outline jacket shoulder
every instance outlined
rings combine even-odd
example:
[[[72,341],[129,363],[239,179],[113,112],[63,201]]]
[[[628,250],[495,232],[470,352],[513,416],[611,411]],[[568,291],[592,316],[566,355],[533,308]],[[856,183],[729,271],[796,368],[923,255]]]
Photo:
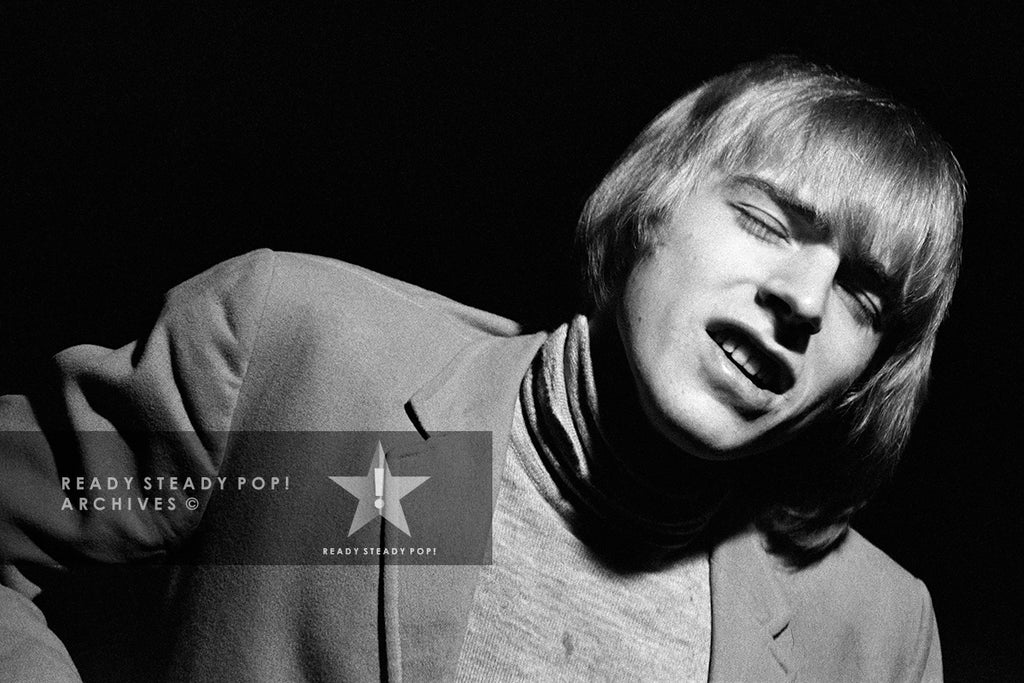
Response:
[[[839,613],[874,621],[880,612],[896,611],[903,612],[912,605],[918,605],[926,590],[923,583],[856,531],[851,529],[842,543],[818,563],[793,574],[791,581],[798,599],[806,597],[816,601],[827,594],[832,602],[828,606]]]
[[[332,311],[345,311],[347,316],[386,317],[392,312],[404,318],[420,319],[432,317],[445,319],[454,330],[472,336],[476,333],[495,336],[514,336],[521,333],[520,325],[510,320],[457,302],[449,298],[417,286],[350,263],[322,256],[276,251],[263,248],[226,260],[173,288],[168,294],[169,304],[200,300],[214,300],[220,305],[251,309],[265,305],[308,315],[324,314],[330,316]]]
[[[513,336],[521,333],[520,325],[507,319],[457,302],[449,298],[409,283],[345,262],[325,257],[285,252],[268,252],[274,260],[275,284],[280,294],[292,304],[320,310],[343,306],[351,313],[362,314],[371,317],[393,312],[414,318],[433,317],[443,318],[462,333],[471,336],[478,334],[498,336]]]
[[[924,584],[857,532],[851,530],[840,546],[816,564],[798,571],[786,572],[783,585],[799,616],[793,620],[794,636],[814,647],[804,648],[804,654],[814,661],[816,670],[832,670],[842,677],[866,680],[919,680],[941,675],[938,636],[930,596]]]
[[[393,414],[407,421],[402,405],[470,345],[514,337],[521,332],[517,323],[459,303],[441,295],[358,266],[328,258],[294,253],[260,250],[223,263],[180,287],[182,300],[214,301],[219,308],[242,308],[255,316],[252,352],[238,374],[241,391],[232,429],[347,429],[356,424],[375,429],[394,424]]]

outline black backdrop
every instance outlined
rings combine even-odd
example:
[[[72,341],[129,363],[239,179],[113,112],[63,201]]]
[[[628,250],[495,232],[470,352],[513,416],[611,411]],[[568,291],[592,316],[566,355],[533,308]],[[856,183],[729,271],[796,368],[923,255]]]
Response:
[[[966,3],[932,2],[899,8],[880,0],[830,8],[829,3],[709,3],[709,7],[576,9],[441,9],[374,4],[372,10],[295,3],[268,10],[214,3],[169,9],[110,10],[41,3],[0,3],[0,221],[0,391],[31,388],[47,356],[75,342],[121,345],[143,330],[157,310],[163,290],[224,258],[261,246],[322,254],[348,260],[539,327],[559,322],[576,302],[570,240],[575,219],[589,191],[641,127],[684,90],[740,62],[786,52],[818,60],[892,90],[920,110],[954,146],[970,180],[964,271],[950,322],[941,335],[932,393],[899,478],[857,525],[867,536],[930,586],[938,615],[949,679],[1002,677],[1020,666],[1022,592],[1015,547],[1022,538],[1019,339],[1021,174],[1020,29],[997,5],[966,9]]]

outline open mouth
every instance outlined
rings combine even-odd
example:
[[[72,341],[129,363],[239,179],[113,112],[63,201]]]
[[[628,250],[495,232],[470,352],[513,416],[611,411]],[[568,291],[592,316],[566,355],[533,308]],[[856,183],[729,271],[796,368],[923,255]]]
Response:
[[[774,354],[765,349],[759,341],[743,329],[729,325],[717,325],[708,328],[708,333],[738,369],[758,388],[777,394],[782,394],[789,390],[795,382],[792,373],[786,364]]]

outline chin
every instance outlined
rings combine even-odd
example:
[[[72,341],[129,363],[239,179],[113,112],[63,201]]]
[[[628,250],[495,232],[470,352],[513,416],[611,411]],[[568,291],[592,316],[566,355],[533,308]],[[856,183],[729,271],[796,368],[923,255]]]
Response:
[[[766,450],[763,433],[752,424],[734,415],[729,415],[726,408],[706,396],[704,401],[696,398],[664,406],[646,396],[641,402],[642,409],[652,427],[664,438],[681,450],[695,457],[711,461],[736,460]]]

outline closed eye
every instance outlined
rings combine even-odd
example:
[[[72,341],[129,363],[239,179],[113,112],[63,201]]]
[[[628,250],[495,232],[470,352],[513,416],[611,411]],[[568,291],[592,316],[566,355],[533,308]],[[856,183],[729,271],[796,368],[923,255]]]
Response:
[[[769,242],[789,241],[789,234],[784,225],[762,210],[754,206],[743,203],[732,203],[732,207],[742,228],[759,239]]]
[[[836,284],[850,305],[854,318],[860,325],[871,328],[876,331],[882,331],[884,318],[882,302],[880,297],[867,291],[848,281],[839,280]]]
[[[849,299],[858,322],[877,331],[882,331],[885,323],[887,309],[892,295],[891,286],[880,266],[870,260],[862,258],[846,258],[840,262],[839,269],[836,275],[836,283]]]

